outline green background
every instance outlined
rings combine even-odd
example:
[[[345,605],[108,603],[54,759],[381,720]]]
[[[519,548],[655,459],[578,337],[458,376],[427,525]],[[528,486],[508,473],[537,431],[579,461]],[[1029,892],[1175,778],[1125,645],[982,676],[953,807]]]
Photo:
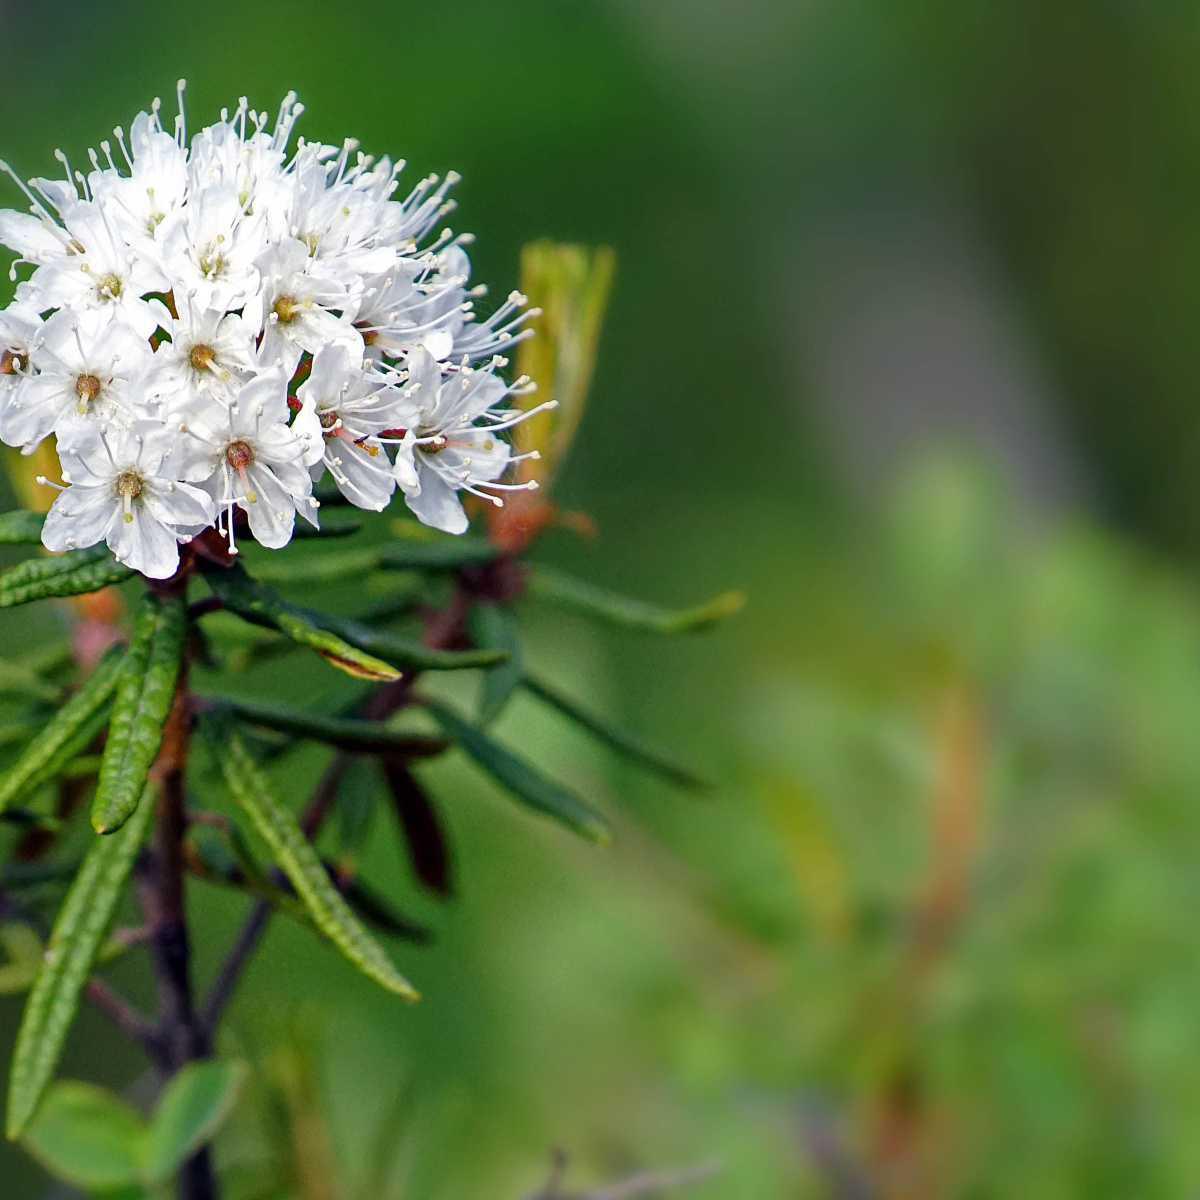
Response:
[[[551,534],[539,555],[622,591],[681,604],[733,585],[750,592],[748,610],[713,635],[665,642],[616,635],[529,605],[530,659],[566,688],[692,763],[717,786],[699,800],[648,782],[522,698],[497,729],[614,816],[616,845],[598,852],[515,809],[459,760],[422,770],[455,836],[460,894],[441,908],[413,889],[394,830],[376,825],[366,876],[438,931],[433,948],[392,947],[426,998],[416,1010],[396,1005],[303,931],[279,919],[237,998],[220,1049],[252,1060],[259,1081],[219,1148],[238,1195],[493,1200],[532,1192],[561,1145],[580,1187],[639,1169],[721,1160],[724,1171],[694,1194],[716,1198],[859,1196],[1177,1197],[1200,1188],[1200,957],[1197,953],[1200,604],[1190,560],[1200,537],[1195,372],[1200,283],[1200,14],[1188,3],[827,0],[542,0],[340,6],[301,0],[282,5],[5,4],[0,150],[22,175],[53,174],[56,144],[74,158],[185,75],[193,126],[244,94],[268,110],[292,87],[307,103],[303,134],[407,157],[411,172],[461,170],[455,227],[476,232],[475,270],[499,297],[515,284],[520,244],[541,237],[614,245],[619,273],[590,407],[558,497],[597,520],[594,543]],[[144,1094],[140,1064],[89,1011],[74,1032],[65,1071]],[[199,884],[190,893],[201,978],[209,977],[238,923],[242,901]],[[340,694],[340,677],[294,658],[253,678],[254,693],[316,702]],[[18,1151],[1,1150],[5,1195],[36,1197],[49,1185]],[[298,804],[323,761],[305,750],[276,779]],[[7,645],[50,632],[44,611],[0,621]],[[148,1000],[144,975],[124,963],[113,978]],[[0,1003],[6,1041],[20,1006]]]

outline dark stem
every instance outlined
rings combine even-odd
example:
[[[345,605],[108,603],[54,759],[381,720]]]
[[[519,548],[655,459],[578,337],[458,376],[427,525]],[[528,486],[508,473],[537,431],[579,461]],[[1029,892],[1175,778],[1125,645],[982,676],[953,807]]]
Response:
[[[206,1029],[196,1011],[192,992],[190,940],[186,921],[184,838],[186,832],[185,777],[190,729],[187,675],[185,663],[153,773],[159,785],[158,811],[152,853],[140,874],[138,891],[149,932],[148,942],[158,984],[160,1019],[158,1034],[162,1044],[161,1070],[169,1077],[191,1061],[208,1057],[211,1051]],[[179,1181],[180,1200],[216,1200],[218,1190],[209,1150],[205,1146],[183,1165]]]

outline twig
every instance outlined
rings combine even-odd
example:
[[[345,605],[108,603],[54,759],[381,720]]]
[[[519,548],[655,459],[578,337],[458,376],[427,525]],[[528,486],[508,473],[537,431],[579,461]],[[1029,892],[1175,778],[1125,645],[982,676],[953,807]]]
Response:
[[[159,1031],[151,1021],[134,1008],[132,1004],[119,994],[101,978],[95,977],[88,982],[86,993],[88,1000],[100,1011],[105,1014],[124,1035],[139,1045],[160,1070],[168,1069],[167,1050]]]
[[[187,694],[187,668],[185,662],[152,775],[159,784],[159,801],[152,856],[140,873],[139,894],[150,935],[148,942],[158,983],[161,1022],[158,1034],[164,1047],[163,1073],[170,1076],[189,1062],[210,1056],[210,1044],[206,1029],[195,1009],[192,990],[190,944],[186,919],[184,842],[187,826],[185,807],[185,773],[190,735],[190,715]],[[209,1148],[203,1147],[184,1163],[180,1173],[180,1200],[215,1200],[218,1191]]]
[[[232,998],[243,973],[266,931],[273,913],[271,903],[260,899],[254,904],[233,945],[218,972],[202,1011],[202,1019],[209,1036],[213,1036]]]

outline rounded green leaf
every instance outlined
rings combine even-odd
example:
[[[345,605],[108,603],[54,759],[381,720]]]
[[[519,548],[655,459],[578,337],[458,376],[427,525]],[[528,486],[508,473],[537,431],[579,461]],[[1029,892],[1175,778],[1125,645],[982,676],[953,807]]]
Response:
[[[213,1138],[232,1111],[246,1076],[244,1063],[211,1060],[192,1063],[180,1070],[167,1084],[152,1119],[145,1146],[144,1169],[146,1179],[153,1184],[169,1178],[185,1160]]]
[[[49,1090],[36,1116],[22,1137],[22,1143],[51,1173],[68,1183],[88,1189],[107,1190],[132,1185],[140,1181],[146,1128],[141,1116],[115,1094],[98,1086],[78,1081],[62,1081]]]

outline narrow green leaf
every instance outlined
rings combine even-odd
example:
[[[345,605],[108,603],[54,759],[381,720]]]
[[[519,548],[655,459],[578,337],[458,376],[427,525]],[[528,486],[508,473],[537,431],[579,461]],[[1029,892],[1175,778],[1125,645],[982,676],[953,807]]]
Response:
[[[380,557],[380,566],[387,570],[451,570],[490,563],[498,557],[498,550],[488,542],[473,538],[447,538],[443,540],[424,542],[415,540],[408,542],[392,543],[385,547]]]
[[[304,522],[297,523],[293,536],[293,540],[305,540],[314,539],[323,540],[338,539],[351,536],[363,528],[362,522],[354,520],[328,519],[323,516],[320,527],[311,526]]]
[[[190,832],[188,844],[190,869],[199,877],[211,882],[227,886],[268,902],[275,908],[310,928],[315,928],[307,910],[286,887],[277,885],[267,877],[250,850],[244,837],[234,824],[225,836],[214,829],[199,828]]]
[[[735,591],[725,592],[700,605],[688,609],[672,610],[617,594],[540,564],[529,574],[528,587],[530,594],[587,616],[624,628],[669,635],[697,631],[708,627],[738,612],[745,604],[745,594]]]
[[[365,753],[389,751],[427,757],[439,752],[447,746],[444,741],[420,737],[381,722],[338,716],[330,716],[287,707],[241,699],[222,697],[208,700],[250,724],[334,745],[346,751]]]
[[[329,549],[319,553],[300,556],[273,555],[253,564],[254,578],[262,582],[289,584],[318,584],[344,582],[348,579],[361,579],[369,572],[379,567],[382,559],[382,550],[374,545],[341,549]]]
[[[307,906],[317,926],[355,966],[384,987],[408,1001],[420,998],[408,982],[397,972],[385,952],[365,928],[335,888],[312,845],[308,842],[293,814],[274,795],[267,780],[228,720],[209,720],[204,726],[213,743],[214,754],[233,798],[248,815],[284,873]]]
[[[135,1184],[141,1179],[146,1128],[141,1116],[122,1099],[106,1089],[80,1081],[62,1081],[49,1090],[41,1107],[22,1138],[22,1144],[55,1176],[78,1187],[105,1191]]]
[[[497,718],[521,681],[523,669],[519,625],[511,609],[495,603],[482,603],[474,606],[469,619],[470,631],[475,642],[480,648],[505,653],[507,660],[489,669],[482,678],[479,706],[479,723],[485,726]]]
[[[109,652],[79,689],[32,739],[16,762],[0,779],[0,811],[6,809],[32,790],[66,770],[77,756],[95,737],[106,722],[113,693],[120,677],[124,656],[119,649]]]
[[[9,694],[17,694],[26,699],[34,699],[56,703],[61,699],[63,692],[61,687],[46,680],[43,674],[36,671],[24,662],[0,659],[0,693]]]
[[[342,877],[356,873],[362,853],[368,841],[383,793],[373,760],[355,757],[348,764],[340,779],[336,797],[337,839],[338,843],[337,868]]]
[[[492,651],[436,651],[411,640],[355,621],[293,605],[273,590],[255,582],[238,566],[231,569],[216,568],[205,573],[211,587],[227,608],[249,622],[278,630],[294,641],[316,650],[334,665],[355,677],[381,682],[399,677],[400,670],[451,670],[489,666],[504,659],[504,654]]]
[[[99,834],[110,834],[121,827],[137,805],[162,742],[164,728],[171,709],[185,649],[187,624],[186,606],[182,596],[166,597],[146,592],[135,618],[132,640],[119,677],[108,736],[91,813],[92,825]]]
[[[313,619],[315,615],[288,603],[273,590],[252,580],[238,564],[231,568],[208,568],[205,573],[211,588],[227,609],[250,623],[278,630],[293,641],[316,651],[332,665],[354,677],[378,681],[388,681],[399,677],[400,672],[396,667],[357,648]]]
[[[167,1084],[153,1116],[145,1145],[144,1176],[151,1183],[166,1182],[185,1160],[213,1138],[232,1112],[247,1073],[244,1063],[211,1060],[192,1063],[180,1070]]]
[[[565,787],[543,775],[533,766],[440,703],[426,701],[429,710],[448,736],[455,740],[474,761],[507,789],[519,802],[557,820],[592,841],[607,843],[611,837],[607,822],[599,813]]]
[[[22,510],[17,510],[0,514],[0,544],[22,544],[33,545],[40,544],[42,528],[45,520],[45,515]]]
[[[709,786],[696,775],[646,746],[632,734],[590,712],[543,680],[526,674],[520,682],[528,691],[555,709],[618,753],[673,783],[686,788],[700,790]]]
[[[101,545],[85,550],[72,551],[57,557],[36,557],[22,562],[0,576],[0,609],[52,597],[64,597],[92,592],[122,582],[135,572],[116,561],[107,546]]]
[[[23,1013],[12,1061],[8,1096],[7,1135],[11,1140],[20,1135],[35,1112],[58,1063],[67,1034],[78,1007],[80,995],[103,944],[124,885],[153,813],[152,797],[146,796],[123,828],[113,836],[94,840],[68,891],[55,922],[43,964]]]
[[[309,619],[363,651],[384,656],[409,671],[433,671],[487,668],[506,661],[508,656],[504,650],[482,649],[459,651],[436,650],[428,648],[418,641],[367,625],[355,620],[301,610]]]

